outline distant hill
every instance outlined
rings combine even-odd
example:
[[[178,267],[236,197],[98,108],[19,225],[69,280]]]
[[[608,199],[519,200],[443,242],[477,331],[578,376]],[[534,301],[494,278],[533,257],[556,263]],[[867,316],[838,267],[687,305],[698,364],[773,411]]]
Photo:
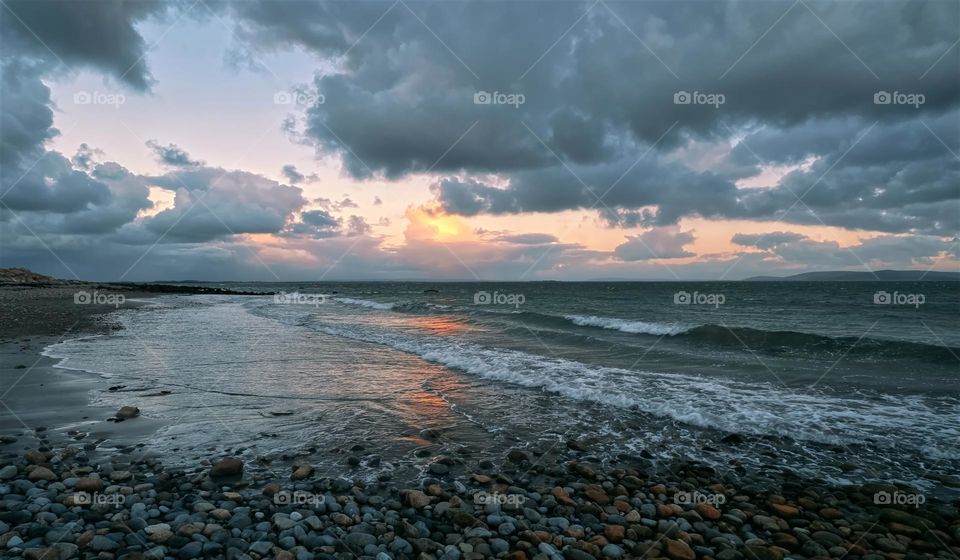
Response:
[[[803,273],[784,277],[764,276],[759,276],[748,278],[744,281],[960,281],[960,272],[923,271],[917,270],[880,270],[872,272],[848,271],[828,271]]]
[[[67,281],[36,273],[24,268],[0,268],[0,285],[60,285],[68,283]]]

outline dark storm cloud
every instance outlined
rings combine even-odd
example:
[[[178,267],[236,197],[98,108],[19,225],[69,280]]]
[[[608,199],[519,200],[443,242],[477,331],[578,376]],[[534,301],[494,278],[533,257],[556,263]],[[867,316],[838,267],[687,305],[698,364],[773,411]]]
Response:
[[[657,141],[641,173],[632,173],[597,207],[606,221],[623,226],[670,224],[684,216],[735,217],[810,223],[803,207],[787,212],[800,192],[819,182],[806,203],[830,225],[886,231],[943,233],[957,226],[939,203],[957,200],[956,163],[941,141],[956,153],[960,148],[956,135],[960,98],[960,49],[953,48],[960,4],[949,2],[784,2],[720,3],[552,3],[547,11],[538,3],[499,4],[469,3],[396,5],[367,2],[354,11],[339,4],[286,5],[269,15],[257,4],[233,8],[247,37],[265,47],[301,45],[326,55],[347,52],[348,73],[324,73],[314,84],[326,101],[307,110],[304,131],[322,150],[342,153],[349,172],[358,177],[381,173],[390,178],[427,170],[457,173],[460,179],[441,181],[436,192],[445,210],[467,215],[591,208],[597,199],[566,170],[567,165],[599,194]],[[703,142],[721,145],[734,137],[735,148],[714,172],[672,168],[656,156]],[[810,172],[788,175],[783,184],[741,195],[731,181],[760,173],[764,165],[797,165],[814,158]],[[523,94],[523,105],[474,104],[473,94],[481,91]],[[723,94],[721,105],[674,104],[674,93]],[[921,105],[873,102],[879,92],[923,94]],[[468,175],[495,172],[511,182],[508,188],[494,188]],[[874,123],[879,123],[855,150],[853,144]],[[866,195],[867,184],[884,192]]]
[[[147,142],[147,146],[154,152],[159,162],[162,164],[175,167],[197,167],[203,165],[204,162],[191,159],[188,153],[173,143],[164,146],[152,140]]]
[[[52,0],[6,0],[0,19],[4,50],[19,53],[44,60],[60,72],[71,70],[73,66],[86,66],[98,69],[138,90],[148,90],[151,79],[145,60],[147,44],[135,28],[137,22],[179,6],[179,2],[166,3],[158,1],[142,0],[131,2]]]

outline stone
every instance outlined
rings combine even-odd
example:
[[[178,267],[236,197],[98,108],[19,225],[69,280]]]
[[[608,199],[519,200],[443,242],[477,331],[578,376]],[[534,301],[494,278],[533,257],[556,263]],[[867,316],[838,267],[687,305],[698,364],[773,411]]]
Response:
[[[343,537],[343,540],[346,545],[352,549],[360,551],[368,545],[375,545],[377,541],[376,537],[367,533],[353,532]]]
[[[115,415],[116,418],[123,419],[128,419],[136,417],[140,415],[140,409],[136,407],[132,406],[122,406]]]
[[[56,480],[56,476],[51,470],[41,466],[36,466],[29,472],[28,476],[28,480],[35,482],[43,480],[48,481]]]
[[[101,478],[85,477],[77,480],[74,488],[76,491],[89,493],[98,492],[103,489],[103,482]]]
[[[785,519],[791,519],[799,515],[799,509],[793,506],[788,505],[784,504],[771,504],[770,509],[776,514],[781,517]]]
[[[588,484],[584,490],[584,493],[587,498],[596,503],[602,505],[607,505],[610,501],[609,497],[600,485],[593,484]]]
[[[702,518],[713,521],[719,520],[722,514],[717,508],[710,504],[706,503],[697,503],[694,508],[694,509]]]
[[[147,538],[152,542],[156,544],[164,544],[173,534],[169,525],[165,523],[150,525],[144,528]]]
[[[407,490],[404,499],[407,505],[416,509],[421,509],[430,504],[431,498],[419,490]]]
[[[611,542],[616,543],[620,543],[624,539],[625,535],[625,527],[618,525],[608,525],[604,527],[604,536]]]
[[[118,549],[120,545],[116,542],[102,535],[95,535],[88,545],[96,552],[109,552]]]
[[[240,459],[233,457],[227,457],[214,464],[209,473],[211,477],[219,477],[234,476],[242,474],[243,470],[243,463]]]
[[[132,479],[132,474],[130,471],[122,470],[117,470],[110,473],[110,480],[113,482],[124,482],[128,481]]]
[[[663,541],[665,544],[664,551],[667,556],[673,560],[696,560],[696,554],[685,542],[668,538],[664,538]]]
[[[305,463],[300,465],[296,466],[291,476],[292,480],[296,481],[303,480],[311,476],[314,471],[314,467]]]
[[[18,473],[18,468],[14,465],[5,465],[0,471],[0,480],[8,480],[12,479],[16,477]]]
[[[49,456],[47,453],[40,451],[36,449],[30,449],[24,453],[24,457],[28,463],[35,465],[40,465],[45,464],[49,461]]]

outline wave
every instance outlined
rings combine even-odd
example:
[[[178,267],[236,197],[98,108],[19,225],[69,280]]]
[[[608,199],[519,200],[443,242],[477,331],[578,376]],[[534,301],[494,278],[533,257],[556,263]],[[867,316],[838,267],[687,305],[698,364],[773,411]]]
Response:
[[[634,334],[648,334],[657,336],[668,335],[677,335],[688,331],[689,327],[673,324],[645,322],[595,316],[573,315],[565,315],[564,318],[579,326],[604,328]]]
[[[561,358],[548,357],[516,350],[491,348],[452,339],[426,339],[370,328],[314,324],[315,328],[331,335],[384,345],[477,377],[541,390],[575,400],[642,412],[698,427],[761,436],[788,436],[795,439],[831,444],[850,444],[866,441],[886,441],[893,432],[913,434],[910,443],[904,438],[899,443],[917,448],[930,447],[942,440],[941,434],[954,430],[947,419],[960,413],[960,400],[945,399],[933,409],[921,398],[905,398],[889,403],[867,398],[837,396],[821,391],[798,392],[768,384],[598,366]]]
[[[392,310],[397,303],[391,302],[379,302],[367,300],[344,297],[334,297],[335,301],[346,304],[360,306],[373,309],[384,310]]]
[[[706,324],[688,330],[681,335],[697,342],[720,346],[732,346],[737,348],[770,353],[809,353],[842,354],[846,356],[860,356],[876,359],[910,358],[928,362],[947,363],[955,363],[960,349],[917,342],[891,340],[866,337],[835,337],[795,331],[771,331],[746,327],[733,327],[724,325]]]

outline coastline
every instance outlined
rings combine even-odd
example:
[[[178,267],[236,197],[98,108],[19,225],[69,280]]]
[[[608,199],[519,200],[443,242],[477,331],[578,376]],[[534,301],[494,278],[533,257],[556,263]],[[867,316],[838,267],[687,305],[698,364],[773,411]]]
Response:
[[[349,479],[352,471],[322,472],[311,464],[279,460],[270,468],[228,460],[218,452],[183,469],[171,468],[149,449],[149,438],[163,423],[143,416],[124,422],[107,421],[119,411],[90,405],[89,392],[110,390],[108,379],[54,367],[56,360],[39,353],[60,338],[106,334],[117,327],[109,321],[110,305],[73,305],[75,287],[0,288],[4,309],[18,308],[18,322],[5,324],[0,345],[0,363],[5,409],[0,412],[0,550],[15,557],[51,559],[86,558],[212,558],[245,559],[370,558],[522,559],[665,558],[672,560],[781,560],[785,558],[853,558],[902,560],[948,558],[960,553],[960,518],[956,505],[925,498],[909,488],[880,483],[840,487],[794,477],[773,488],[765,481],[733,480],[705,466],[681,460],[654,471],[646,458],[624,455],[605,465],[591,455],[589,445],[573,440],[551,448],[505,450],[498,462],[440,455],[432,458],[425,477],[415,481],[384,476],[372,483]],[[150,297],[147,292],[129,292],[129,298]]]

